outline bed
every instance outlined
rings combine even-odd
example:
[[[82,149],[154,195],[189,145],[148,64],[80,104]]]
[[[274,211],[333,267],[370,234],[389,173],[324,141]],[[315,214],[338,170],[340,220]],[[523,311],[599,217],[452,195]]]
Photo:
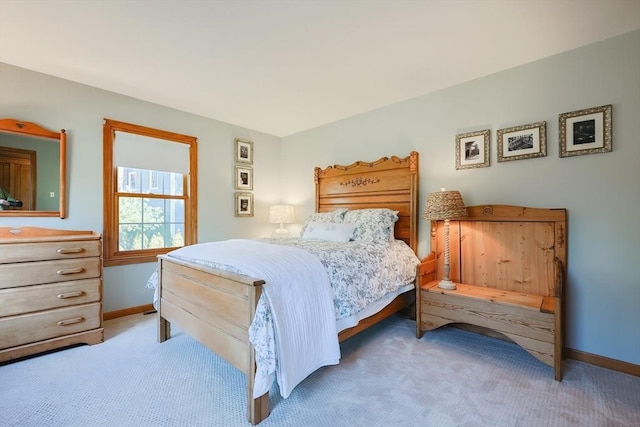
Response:
[[[178,258],[169,254],[159,256],[157,279],[158,341],[162,342],[170,337],[170,326],[173,321],[186,333],[213,351],[247,376],[247,416],[250,423],[257,424],[269,415],[269,393],[257,396],[253,389],[260,380],[256,363],[256,349],[250,340],[250,332],[260,305],[266,279],[257,275],[248,275],[220,268],[214,263],[195,262],[188,256],[191,248],[186,247],[186,256]],[[346,166],[336,165],[323,168],[316,167],[314,172],[316,213],[322,215],[342,211],[357,211],[383,209],[397,212],[397,220],[392,227],[393,239],[404,242],[402,246],[409,247],[413,257],[417,248],[418,188],[418,152],[412,152],[406,157],[385,157],[373,162],[359,161]],[[415,301],[415,290],[412,282],[384,300],[384,306],[364,311],[368,317],[359,316],[354,325],[334,329],[333,334],[340,330],[336,342],[340,342],[402,310],[411,310]],[[284,251],[280,256],[285,258],[290,250],[301,250],[278,242],[256,242],[255,251],[259,252],[265,243]],[[236,247],[245,244],[252,249],[254,244],[239,240],[234,242]],[[303,302],[296,300],[294,309],[305,310]]]

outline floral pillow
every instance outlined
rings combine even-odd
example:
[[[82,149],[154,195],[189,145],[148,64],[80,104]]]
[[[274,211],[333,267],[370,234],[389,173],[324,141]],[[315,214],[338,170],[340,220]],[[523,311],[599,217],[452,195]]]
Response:
[[[340,223],[344,222],[344,216],[348,209],[346,208],[339,208],[329,212],[314,213],[307,217],[301,229],[300,234],[302,236],[310,222],[336,223]]]
[[[371,209],[350,210],[345,213],[344,218],[345,223],[356,224],[353,240],[356,241],[373,243],[382,242],[387,242],[394,239],[394,228],[395,224],[398,219],[398,211],[394,211],[386,208],[375,208]]]

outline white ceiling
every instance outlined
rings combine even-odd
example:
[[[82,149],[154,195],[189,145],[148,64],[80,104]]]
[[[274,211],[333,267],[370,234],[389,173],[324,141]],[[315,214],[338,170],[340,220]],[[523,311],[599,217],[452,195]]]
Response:
[[[640,28],[640,0],[449,0],[399,1],[335,0],[262,1],[164,0],[0,0],[0,61],[277,136],[285,136],[411,98]]]

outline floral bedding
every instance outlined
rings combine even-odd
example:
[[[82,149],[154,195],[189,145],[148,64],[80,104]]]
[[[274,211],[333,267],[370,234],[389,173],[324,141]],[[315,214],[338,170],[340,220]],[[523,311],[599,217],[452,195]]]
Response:
[[[391,292],[395,291],[402,286],[413,282],[419,260],[413,251],[402,241],[398,240],[373,244],[364,242],[356,242],[352,241],[347,243],[322,240],[307,240],[296,238],[272,238],[259,240],[270,243],[297,247],[316,255],[327,270],[330,282],[334,292],[334,304],[336,312],[336,320],[355,314],[371,303]]]

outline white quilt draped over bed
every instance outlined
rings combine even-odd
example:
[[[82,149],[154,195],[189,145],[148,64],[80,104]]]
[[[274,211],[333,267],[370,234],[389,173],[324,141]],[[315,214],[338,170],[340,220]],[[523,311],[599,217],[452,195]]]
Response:
[[[229,266],[238,273],[266,280],[262,290],[270,305],[273,319],[278,367],[276,374],[281,395],[286,398],[295,386],[320,367],[339,363],[340,353],[336,324],[333,295],[326,269],[316,256],[298,248],[268,244],[254,240],[234,239],[225,241],[205,243],[187,246],[173,251],[168,255],[201,263],[215,263]],[[274,378],[273,374],[268,375],[259,370],[254,383],[254,399],[269,391]],[[306,349],[302,354],[298,349]]]

